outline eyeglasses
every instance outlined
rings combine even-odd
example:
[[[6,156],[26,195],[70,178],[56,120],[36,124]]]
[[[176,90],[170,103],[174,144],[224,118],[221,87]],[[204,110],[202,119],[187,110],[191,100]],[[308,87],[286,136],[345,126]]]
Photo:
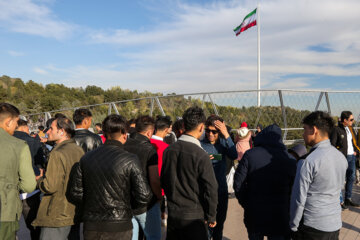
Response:
[[[350,122],[351,120],[351,122],[355,120],[353,119],[349,119]]]
[[[207,133],[211,133],[209,132],[213,133],[213,135],[219,134],[218,133],[218,131],[217,130],[205,129],[206,134]]]

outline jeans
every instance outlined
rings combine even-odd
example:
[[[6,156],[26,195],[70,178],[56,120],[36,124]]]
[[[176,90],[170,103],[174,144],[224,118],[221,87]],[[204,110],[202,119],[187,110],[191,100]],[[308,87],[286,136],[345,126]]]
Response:
[[[248,233],[249,240],[264,240],[264,235],[260,233]],[[267,239],[270,240],[290,240],[290,237],[281,236],[277,235],[278,236],[267,236]]]
[[[345,199],[351,199],[352,194],[352,190],[355,179],[355,169],[356,171],[355,163],[356,159],[355,155],[347,155],[348,167],[346,172],[346,176],[345,193]]]
[[[90,231],[84,231],[84,240],[100,240],[98,239],[105,240],[131,240],[132,238],[132,230],[126,230],[128,231],[116,232],[108,232]]]
[[[64,227],[42,227],[41,230],[40,236],[40,240],[67,240],[72,226],[66,226]]]
[[[133,226],[133,235],[132,239],[134,240],[138,240],[139,224],[142,229],[143,229],[145,236],[147,240],[157,240],[161,239],[161,218],[160,207],[159,203],[156,203],[153,207],[146,212],[142,214],[134,216],[132,220]]]
[[[32,240],[36,240],[39,239],[40,235],[40,229],[39,227],[35,228],[31,224],[35,219],[39,208],[40,202],[40,192],[26,199],[22,200],[23,209],[22,212],[27,227],[30,231],[30,235]]]

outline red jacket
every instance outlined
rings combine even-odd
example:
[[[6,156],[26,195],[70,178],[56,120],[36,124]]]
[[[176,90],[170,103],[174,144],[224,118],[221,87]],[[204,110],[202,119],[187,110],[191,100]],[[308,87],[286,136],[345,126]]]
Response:
[[[163,153],[164,151],[169,145],[163,141],[151,138],[150,141],[155,147],[157,151],[158,157],[158,165],[159,177],[161,173],[161,169],[163,160]],[[162,189],[162,195],[164,195],[164,191]]]

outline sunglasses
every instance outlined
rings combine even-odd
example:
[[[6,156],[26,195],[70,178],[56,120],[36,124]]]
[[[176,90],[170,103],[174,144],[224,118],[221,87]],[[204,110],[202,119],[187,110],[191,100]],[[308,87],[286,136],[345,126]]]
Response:
[[[350,122],[351,120],[351,122],[355,120],[353,119],[349,119]]]
[[[218,131],[217,130],[205,129],[206,134],[207,133],[211,133],[209,132],[213,133],[213,135],[219,134],[218,133]]]

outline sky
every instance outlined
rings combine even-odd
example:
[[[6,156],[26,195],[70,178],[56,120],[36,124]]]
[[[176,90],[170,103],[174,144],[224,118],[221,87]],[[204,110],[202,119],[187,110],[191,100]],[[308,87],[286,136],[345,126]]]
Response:
[[[85,87],[89,85],[96,85],[106,89],[116,86],[126,89],[166,93],[184,93],[256,89],[257,85],[257,26],[249,29],[236,37],[232,30],[241,23],[244,17],[260,4],[261,56],[261,89],[315,89],[338,90],[360,90],[360,0],[354,0],[268,0],[264,1],[240,0],[110,0],[103,1],[87,0],[0,0],[0,75],[20,78],[24,81],[32,80],[42,84],[57,83],[72,87]]]

